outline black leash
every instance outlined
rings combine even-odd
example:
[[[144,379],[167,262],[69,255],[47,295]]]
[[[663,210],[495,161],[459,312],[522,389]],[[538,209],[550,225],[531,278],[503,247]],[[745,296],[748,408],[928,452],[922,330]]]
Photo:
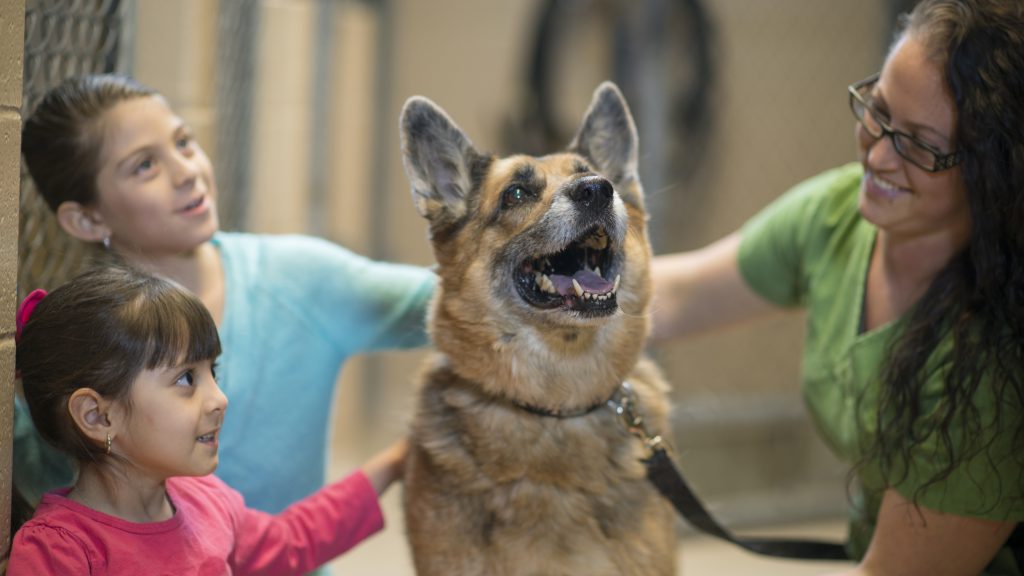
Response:
[[[642,440],[652,454],[645,461],[648,478],[662,494],[690,524],[704,532],[737,545],[747,550],[761,555],[785,558],[816,560],[848,560],[849,558],[843,545],[839,543],[778,538],[738,538],[721,526],[707,511],[688,485],[668,454],[660,437],[649,433],[641,418],[635,410],[636,396],[629,383],[624,381],[617,394],[606,403],[621,419],[629,432]]]
[[[646,462],[648,478],[665,498],[672,502],[677,511],[691,524],[702,531],[735,544],[754,553],[768,556],[801,559],[836,560],[845,560],[849,559],[843,545],[836,543],[806,540],[796,540],[777,538],[738,538],[721,526],[706,510],[687,484],[664,448],[659,446],[654,448],[651,456]]]

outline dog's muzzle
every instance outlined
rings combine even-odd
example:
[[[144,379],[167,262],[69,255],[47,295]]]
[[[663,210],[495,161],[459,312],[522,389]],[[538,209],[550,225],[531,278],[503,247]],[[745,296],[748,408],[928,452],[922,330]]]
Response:
[[[523,300],[534,307],[549,309],[561,308],[582,313],[587,316],[602,316],[612,314],[617,308],[617,294],[620,278],[618,274],[612,275],[615,267],[615,252],[606,230],[602,225],[590,228],[564,249],[558,252],[533,257],[522,262],[515,273],[516,288]],[[591,202],[599,202],[600,198],[594,197]]]

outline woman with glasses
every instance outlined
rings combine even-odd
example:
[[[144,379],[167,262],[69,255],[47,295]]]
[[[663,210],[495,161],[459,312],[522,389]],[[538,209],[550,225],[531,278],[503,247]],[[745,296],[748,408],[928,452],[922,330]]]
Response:
[[[923,0],[908,16],[879,73],[848,88],[860,161],[822,174],[795,187],[733,234],[699,251],[658,257],[655,264],[654,341],[694,334],[781,308],[806,307],[808,328],[802,359],[802,385],[806,404],[829,446],[853,468],[848,552],[858,562],[848,575],[1023,574],[1024,548],[1011,533],[1024,517],[1024,121],[1024,0]]]

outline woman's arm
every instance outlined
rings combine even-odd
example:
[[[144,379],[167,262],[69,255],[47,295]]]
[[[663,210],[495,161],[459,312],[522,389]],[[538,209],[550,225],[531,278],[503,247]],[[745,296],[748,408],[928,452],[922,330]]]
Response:
[[[852,570],[837,576],[976,576],[982,572],[1008,538],[1016,523],[987,520],[955,515],[915,506],[896,490],[890,489],[884,494],[877,525],[867,552],[861,563]]]
[[[659,344],[671,339],[709,331],[751,319],[779,309],[755,293],[747,284],[740,273],[738,257],[741,233],[736,232],[704,248],[688,252],[656,256],[652,262],[653,297],[651,307],[652,323],[651,344]]]

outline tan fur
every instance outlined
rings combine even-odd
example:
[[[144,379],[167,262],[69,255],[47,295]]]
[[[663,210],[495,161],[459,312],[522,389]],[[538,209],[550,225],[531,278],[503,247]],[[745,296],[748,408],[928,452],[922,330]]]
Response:
[[[598,89],[578,135],[566,152],[542,157],[518,156],[495,158],[477,152],[468,139],[437,106],[422,97],[409,100],[402,114],[403,151],[416,205],[428,220],[441,280],[428,321],[438,353],[424,369],[403,493],[409,539],[419,575],[617,575],[652,576],[675,574],[674,511],[645,478],[643,447],[605,406],[583,416],[559,418],[529,413],[515,403],[567,411],[602,403],[627,379],[637,391],[642,415],[652,430],[667,432],[667,388],[656,367],[640,356],[647,329],[650,251],[641,188],[636,175],[636,130],[618,89],[607,82]],[[609,208],[594,212],[593,218],[605,218],[620,280],[615,311],[592,315],[531,306],[513,285],[514,271],[523,259],[545,253],[586,228],[591,204],[567,201],[569,195],[604,178],[615,188]],[[503,200],[514,178],[529,168],[532,198],[505,210]]]

